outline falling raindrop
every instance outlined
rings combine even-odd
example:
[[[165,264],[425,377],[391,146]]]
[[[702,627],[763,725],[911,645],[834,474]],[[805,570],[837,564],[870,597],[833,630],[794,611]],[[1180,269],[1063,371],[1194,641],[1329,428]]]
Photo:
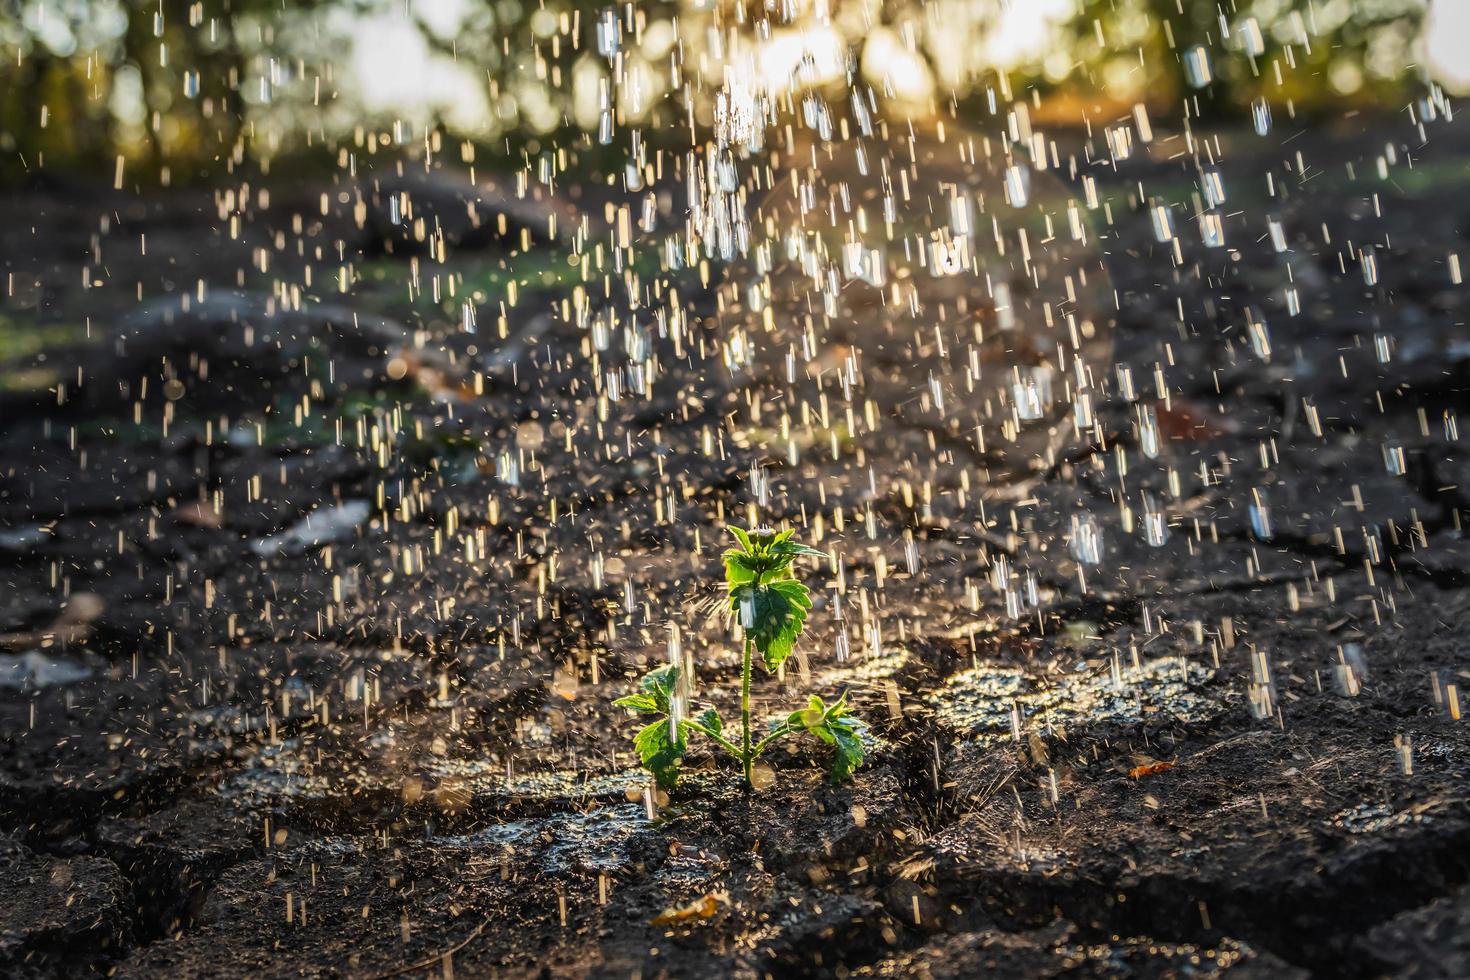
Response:
[[[1214,81],[1213,70],[1213,64],[1208,49],[1201,45],[1193,45],[1182,54],[1182,62],[1188,83],[1192,87],[1196,89],[1203,89]]]
[[[1271,128],[1272,118],[1270,104],[1262,97],[1252,102],[1251,114],[1254,130],[1258,136],[1266,136]]]
[[[1139,404],[1137,408],[1137,419],[1138,441],[1141,450],[1145,456],[1154,460],[1160,456],[1162,451],[1161,434],[1158,422],[1156,408],[1151,404]]]
[[[1017,163],[1009,166],[1005,173],[1005,183],[1006,199],[1013,208],[1022,208],[1026,206],[1029,200],[1031,178],[1029,169],[1025,164]]]
[[[1145,493],[1143,497],[1143,513],[1142,528],[1145,541],[1152,547],[1160,547],[1167,543],[1169,536],[1169,531],[1166,514],[1158,507],[1155,500],[1151,494]]]
[[[1223,248],[1225,244],[1225,237],[1223,216],[1216,211],[1207,211],[1200,214],[1199,219],[1199,225],[1202,242],[1207,248]]]
[[[1250,495],[1249,510],[1249,515],[1252,532],[1257,539],[1264,541],[1270,541],[1274,535],[1270,503],[1264,492],[1258,488],[1253,488]]]
[[[1103,536],[1101,527],[1093,515],[1086,513],[1072,514],[1068,539],[1069,553],[1080,563],[1086,565],[1095,565],[1101,563],[1103,556]]]

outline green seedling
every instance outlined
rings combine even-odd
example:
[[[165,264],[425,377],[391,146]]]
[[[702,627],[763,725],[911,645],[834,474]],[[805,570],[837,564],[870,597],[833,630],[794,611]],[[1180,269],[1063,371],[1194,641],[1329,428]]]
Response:
[[[812,604],[809,591],[796,577],[792,567],[800,556],[829,557],[792,540],[794,532],[728,528],[739,545],[724,552],[727,607],[744,633],[741,685],[741,723],[738,743],[727,737],[724,722],[713,707],[691,716],[679,665],[670,663],[643,676],[639,692],[613,702],[638,714],[658,716],[635,735],[634,745],[643,763],[663,789],[674,788],[691,733],[708,738],[740,763],[747,788],[754,788],[754,764],[767,748],[784,736],[806,733],[833,747],[835,754],[830,773],[834,783],[847,779],[863,763],[862,722],[850,713],[845,693],[832,705],[811,694],[805,706],[771,721],[767,735],[755,742],[752,737],[750,694],[755,652],[766,670],[774,674],[794,650]]]

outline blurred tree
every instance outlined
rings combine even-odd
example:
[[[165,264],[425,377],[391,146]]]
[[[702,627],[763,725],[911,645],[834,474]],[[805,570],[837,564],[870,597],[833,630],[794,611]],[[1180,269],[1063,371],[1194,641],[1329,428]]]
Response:
[[[149,164],[129,169],[130,180],[191,179],[231,172],[253,154],[261,158],[347,137],[361,147],[366,130],[441,128],[483,146],[550,134],[559,142],[606,143],[608,154],[629,146],[634,125],[649,139],[672,139],[690,125],[709,126],[711,103],[733,67],[755,74],[755,85],[845,87],[859,77],[908,116],[940,111],[974,91],[1069,90],[1094,102],[1148,101],[1162,113],[1238,111],[1260,96],[1306,110],[1342,102],[1391,104],[1406,97],[1424,0],[810,0],[641,0],[613,5],[572,0],[465,0],[458,4],[342,0],[0,0],[0,178],[60,167],[109,169],[119,153]],[[381,65],[354,63],[354,51],[372,31],[410,31],[451,80],[429,103],[369,105],[355,70],[369,72],[378,89],[424,98],[388,49]],[[1006,32],[1028,16],[1061,38],[1058,46],[1035,32],[1024,44]],[[996,86],[995,63],[1020,58],[1009,80]]]
[[[1391,103],[1401,100],[1409,84],[1414,45],[1428,3],[1424,0],[1082,0],[1069,32],[1083,87],[1124,100],[1145,99],[1163,111],[1206,115],[1242,110],[1257,97],[1311,111],[1345,101]]]

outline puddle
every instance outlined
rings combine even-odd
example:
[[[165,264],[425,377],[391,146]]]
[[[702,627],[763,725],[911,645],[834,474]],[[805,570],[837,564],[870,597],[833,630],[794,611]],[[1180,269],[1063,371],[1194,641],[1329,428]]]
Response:
[[[321,784],[321,780],[306,774],[299,754],[299,740],[291,739],[261,748],[251,765],[224,782],[218,794],[226,799],[244,802],[253,805],[264,805],[275,799],[291,799],[309,797],[312,786]]]
[[[633,768],[611,773],[593,773],[583,770],[557,770],[506,774],[504,764],[489,760],[434,759],[407,772],[387,766],[371,771],[360,764],[329,774],[319,767],[305,765],[298,739],[264,747],[248,767],[233,776],[219,790],[224,798],[261,805],[272,801],[325,799],[342,795],[381,794],[386,798],[397,797],[410,804],[426,797],[441,799],[457,808],[479,799],[534,801],[568,807],[591,800],[622,801],[632,793],[640,793],[647,782],[646,773]]]
[[[1135,667],[1043,678],[1016,667],[989,664],[957,673],[929,699],[942,721],[981,740],[1011,739],[1017,721],[1022,731],[1039,726],[1062,730],[1102,724],[1130,724],[1163,718],[1200,722],[1217,714],[1222,707],[1218,698],[1200,689],[1214,677],[1214,671],[1181,658],[1168,656]]]
[[[1261,957],[1254,948],[1243,942],[1225,938],[1215,947],[1167,943],[1145,938],[1129,938],[1110,945],[1094,944],[1069,944],[1056,947],[1056,951],[1068,969],[1092,967],[1109,976],[1137,975],[1141,973],[1208,977],[1216,976],[1236,966],[1248,963]]]
[[[845,662],[829,664],[819,671],[813,671],[821,684],[837,687],[855,686],[859,687],[868,686],[875,682],[888,680],[903,670],[912,661],[908,650],[895,647],[885,647],[878,654],[866,653],[860,656],[855,656]]]
[[[1405,812],[1396,812],[1386,803],[1362,803],[1338,813],[1331,818],[1331,825],[1354,835],[1375,834],[1385,831],[1429,822],[1432,818],[1421,813]]]
[[[629,865],[627,844],[635,834],[649,831],[650,827],[640,804],[623,804],[596,809],[585,813],[567,813],[500,824],[463,835],[435,835],[430,840],[438,847],[461,849],[477,854],[526,856],[529,852],[538,854],[536,861],[545,871],[555,874],[574,872],[616,872]]]
[[[339,505],[318,508],[282,533],[251,542],[251,548],[260,558],[280,554],[295,554],[349,537],[369,516],[371,509],[369,503],[363,500],[349,500]]]
[[[51,658],[34,650],[20,655],[0,657],[0,688],[22,690],[30,690],[73,683],[91,677],[92,671],[82,664],[63,658]]]
[[[596,774],[575,770],[556,770],[519,773],[514,771],[507,779],[504,764],[488,760],[462,760],[444,759],[431,762],[423,767],[423,774],[438,781],[471,781],[481,790],[510,796],[529,797],[539,800],[572,802],[592,797],[621,797],[631,790],[641,791],[649,778],[642,770],[631,768],[620,772]]]
[[[50,525],[25,525],[12,529],[0,528],[0,551],[16,554],[25,554],[51,538],[52,530]]]

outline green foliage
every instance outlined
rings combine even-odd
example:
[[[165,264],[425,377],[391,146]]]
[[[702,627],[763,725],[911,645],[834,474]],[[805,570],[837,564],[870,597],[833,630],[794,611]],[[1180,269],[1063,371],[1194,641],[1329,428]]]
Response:
[[[1192,113],[1225,114],[1244,111],[1254,98],[1262,97],[1280,105],[1289,99],[1300,109],[1338,108],[1347,97],[1353,105],[1395,105],[1417,82],[1414,74],[1405,70],[1426,6],[1421,0],[1396,0],[1324,4],[1319,0],[1241,0],[1223,5],[1216,0],[1080,0],[1064,34],[1080,72],[1075,76],[1089,92],[1097,90],[1109,67],[1127,65],[1130,74],[1141,70],[1139,95],[1161,109],[1172,109],[1188,98]],[[1184,66],[1184,53],[1198,44],[1209,53],[1213,78],[1202,91],[1191,87]],[[1258,36],[1262,52],[1252,58],[1244,38]],[[1342,78],[1351,77],[1360,88],[1340,90]]]
[[[799,556],[829,557],[825,554],[791,540],[794,532],[790,530],[779,533],[763,530],[750,533],[731,526],[730,531],[741,546],[724,552],[729,608],[758,651],[768,671],[774,672],[792,652],[805,624],[811,601],[808,589],[794,577],[792,565]]]
[[[796,578],[793,568],[798,557],[830,557],[793,540],[793,531],[776,532],[765,528],[753,531],[729,527],[739,546],[723,553],[728,607],[745,633],[746,642],[743,661],[741,739],[738,745],[725,737],[724,721],[713,707],[675,723],[673,706],[679,681],[679,667],[670,664],[644,675],[638,692],[619,699],[613,703],[641,715],[658,716],[635,735],[634,745],[642,762],[664,789],[674,788],[690,732],[706,736],[741,763],[748,786],[751,782],[754,762],[771,743],[785,735],[806,733],[833,747],[834,757],[830,772],[834,783],[845,781],[864,762],[863,723],[850,713],[845,694],[830,706],[813,694],[806,705],[774,723],[767,737],[752,745],[749,691],[753,649],[759,652],[767,670],[774,673],[794,650],[812,605],[809,589]]]
[[[792,713],[785,724],[791,731],[803,730],[834,747],[836,751],[831,771],[832,782],[839,783],[847,779],[864,761],[864,750],[861,738],[863,723],[849,712],[845,693],[833,704],[828,707],[818,695],[810,696],[807,708]]]
[[[723,721],[715,708],[710,708],[700,714],[698,719],[698,723],[711,733],[718,735],[722,733],[723,729]]]
[[[731,606],[759,652],[768,671],[774,672],[791,653],[804,627],[806,616],[811,604],[809,593],[803,585],[794,581],[782,581],[763,586],[744,585],[731,592]]]
[[[128,158],[127,186],[156,179],[166,163],[177,182],[204,173],[226,182],[250,157],[293,153],[298,164],[330,162],[357,126],[388,127],[393,110],[367,107],[350,72],[321,107],[310,85],[281,85],[268,100],[249,97],[260,64],[297,64],[299,79],[325,73],[335,51],[350,45],[369,7],[358,0],[237,1],[209,7],[207,30],[196,23],[193,3],[119,4],[110,0],[72,0],[45,17],[15,14],[41,5],[15,3],[0,20],[0,149],[0,176],[29,177],[42,157],[46,167],[82,168],[110,175],[118,153]],[[1218,111],[1239,111],[1258,95],[1300,106],[1395,105],[1418,84],[1416,45],[1428,3],[1415,0],[1075,0],[1056,38],[1030,64],[946,66],[950,45],[990,39],[1007,0],[951,4],[943,26],[917,32],[910,47],[940,83],[974,119],[999,67],[1016,93],[1068,86],[1105,102],[1135,92],[1162,110],[1180,112],[1185,98]],[[407,7],[401,23],[438,64],[457,63],[523,108],[540,104],[548,111],[496,111],[493,131],[454,131],[436,110],[433,125],[453,142],[476,138],[480,169],[511,173],[549,147],[577,146],[571,164],[601,176],[623,167],[623,145],[600,146],[576,127],[576,86],[566,83],[586,60],[595,7],[582,5],[577,36],[559,31],[548,45],[546,12],[565,16],[579,6],[471,0],[455,6],[449,25]],[[641,0],[637,16],[648,32],[674,30],[692,69],[704,56],[700,39],[729,5],[682,0]],[[925,21],[924,3],[895,0],[838,29],[839,43],[854,63],[862,59],[874,28],[903,33]],[[649,99],[647,118],[628,122],[643,127],[646,139],[673,147],[685,111],[681,99]],[[1216,57],[1215,80],[1205,93],[1188,87],[1181,64],[1182,53],[1199,43]],[[1241,37],[1258,29],[1264,52],[1253,58],[1244,52]],[[187,71],[196,73],[197,97],[180,98]],[[469,292],[494,292],[484,281],[467,283]],[[496,38],[494,44],[465,44],[465,38]],[[714,88],[698,85],[706,108]],[[1064,78],[1049,56],[1063,54]],[[320,156],[307,148],[324,144],[332,151]],[[525,70],[533,55],[539,71]]]
[[[615,700],[614,705],[627,708],[639,714],[656,715],[660,717],[640,730],[634,738],[634,746],[643,764],[654,776],[661,788],[672,789],[676,784],[678,767],[683,757],[686,744],[684,728],[676,729],[670,716],[670,704],[679,676],[678,668],[672,664],[646,674],[641,683],[639,693]]]
[[[659,786],[671,790],[676,785],[678,769],[684,753],[685,744],[682,731],[676,731],[670,718],[663,717],[640,730],[635,737],[634,744],[643,764],[654,776]]]

